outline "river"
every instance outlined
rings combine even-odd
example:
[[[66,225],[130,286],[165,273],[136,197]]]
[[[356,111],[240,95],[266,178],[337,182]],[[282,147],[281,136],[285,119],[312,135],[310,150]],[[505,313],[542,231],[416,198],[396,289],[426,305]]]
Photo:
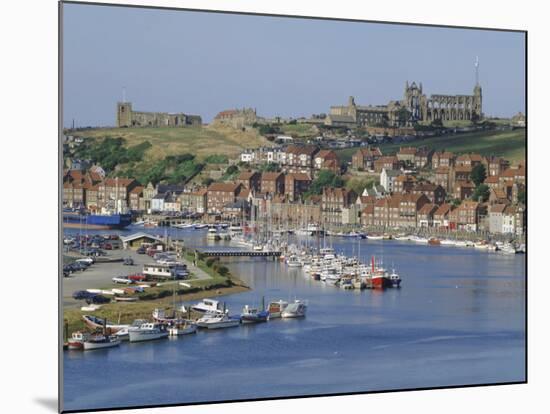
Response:
[[[92,352],[68,351],[64,353],[64,410],[203,402],[289,396],[525,381],[525,255],[508,255],[469,248],[418,245],[410,242],[358,240],[333,238],[333,247],[340,252],[358,255],[367,263],[373,254],[383,259],[387,268],[395,267],[403,279],[401,289],[353,291],[343,290],[309,278],[299,269],[289,269],[282,263],[260,259],[229,259],[228,268],[252,287],[250,291],[221,298],[234,315],[246,304],[259,305],[263,296],[267,300],[300,298],[309,301],[307,317],[301,320],[272,320],[266,323],[216,331],[201,331],[193,336],[136,344],[124,343],[118,348]],[[181,229],[176,233],[190,245],[206,247],[205,232]],[[148,231],[164,234],[163,228]],[[136,232],[135,227],[123,233]]]

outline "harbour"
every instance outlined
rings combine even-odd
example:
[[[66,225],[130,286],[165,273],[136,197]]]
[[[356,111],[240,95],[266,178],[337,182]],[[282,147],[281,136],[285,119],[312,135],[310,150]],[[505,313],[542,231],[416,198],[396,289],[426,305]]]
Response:
[[[480,249],[430,245],[396,240],[377,240],[333,237],[330,243],[336,252],[369,263],[372,256],[379,257],[399,270],[403,282],[402,289],[339,289],[314,279],[300,267],[290,267],[281,260],[249,257],[227,257],[222,259],[229,269],[251,288],[243,292],[217,297],[235,315],[246,306],[259,307],[263,297],[266,303],[279,299],[290,302],[297,298],[308,302],[307,316],[299,319],[271,319],[265,323],[243,324],[232,329],[200,330],[195,334],[142,343],[125,343],[113,348],[91,352],[65,351],[64,356],[66,408],[142,405],[177,402],[218,401],[272,396],[309,395],[387,389],[515,381],[524,380],[524,322],[525,256],[504,254]],[[209,242],[205,230],[149,228],[142,231],[184,241],[185,246],[203,251],[238,251],[234,243],[227,241]],[[98,384],[93,377],[107,371],[109,375],[104,384]],[[119,234],[129,234],[137,230],[132,227]],[[188,307],[199,300],[182,303]]]

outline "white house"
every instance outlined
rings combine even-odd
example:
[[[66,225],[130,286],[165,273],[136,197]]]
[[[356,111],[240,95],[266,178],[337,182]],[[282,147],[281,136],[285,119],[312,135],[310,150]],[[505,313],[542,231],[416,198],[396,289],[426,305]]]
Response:
[[[380,174],[380,185],[382,185],[386,191],[387,192],[393,192],[394,179],[403,173],[399,170],[387,169],[383,168],[381,173]]]

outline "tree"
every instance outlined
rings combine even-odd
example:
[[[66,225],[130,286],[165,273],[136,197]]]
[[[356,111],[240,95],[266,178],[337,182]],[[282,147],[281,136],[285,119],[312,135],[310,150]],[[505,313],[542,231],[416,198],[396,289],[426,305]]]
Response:
[[[490,194],[490,190],[488,186],[485,184],[479,184],[472,195],[472,199],[479,202],[480,198],[483,202],[488,200]]]
[[[486,174],[486,170],[484,165],[482,164],[477,164],[472,170],[470,176],[471,180],[473,181],[476,186],[478,186],[485,181],[487,175]]]
[[[344,180],[333,172],[328,170],[321,170],[316,179],[312,183],[308,192],[307,191],[307,195],[320,194],[322,193],[324,187],[341,187],[345,184]]]

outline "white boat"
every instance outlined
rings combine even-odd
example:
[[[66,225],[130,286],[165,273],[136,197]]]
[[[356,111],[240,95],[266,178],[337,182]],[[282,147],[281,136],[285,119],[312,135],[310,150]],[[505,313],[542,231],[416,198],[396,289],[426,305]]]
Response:
[[[516,250],[515,246],[510,243],[505,243],[507,244],[503,244],[500,248],[500,251],[505,254],[516,254],[517,252],[517,248]]]
[[[141,325],[140,324],[139,328],[129,329],[129,342],[139,342],[160,339],[165,338],[169,335],[165,328],[161,325],[157,323],[145,323]]]
[[[452,246],[456,245],[456,241],[455,240],[447,239],[442,239],[441,241],[440,239],[440,244],[443,245],[448,245]]]
[[[295,255],[291,255],[287,260],[287,265],[290,267],[301,267],[302,265],[302,264],[299,258]]]
[[[95,350],[115,347],[120,345],[120,340],[113,336],[96,335],[96,336],[91,337],[83,343],[83,350]]]
[[[382,235],[367,235],[367,239],[370,240],[383,240],[384,236]]]
[[[281,316],[283,318],[294,318],[305,317],[307,309],[307,305],[304,301],[300,300],[296,300],[291,303],[282,311]]]
[[[240,317],[231,317],[226,314],[209,313],[198,319],[196,323],[199,327],[203,328],[212,329],[219,329],[238,326],[241,322]]]
[[[197,332],[197,324],[194,323],[186,320],[183,324],[177,324],[168,328],[169,336],[178,336],[192,334]]]
[[[274,301],[270,302],[268,306],[269,318],[271,319],[276,318],[280,318],[282,313],[287,306],[288,306],[288,302],[281,300],[277,300],[279,301]]]
[[[83,306],[81,307],[81,311],[92,312],[100,309],[102,305],[98,304],[89,304],[91,305]]]
[[[216,229],[214,228],[209,228],[208,232],[207,233],[207,240],[212,241],[217,241],[221,239],[221,238]]]
[[[191,309],[195,311],[205,313],[205,312],[216,313],[223,313],[223,310],[221,309],[219,301],[206,298],[207,299],[204,299],[200,302],[196,304],[191,306]]]
[[[121,341],[128,341],[129,339],[129,330],[139,328],[142,324],[147,323],[147,320],[142,319],[138,319],[133,322],[130,326],[123,328],[115,333],[116,334],[113,335]]]
[[[68,349],[71,350],[82,350],[84,346],[83,345],[85,341],[89,340],[90,336],[90,334],[86,332],[78,331],[72,333],[71,337],[72,338],[68,340]]]

